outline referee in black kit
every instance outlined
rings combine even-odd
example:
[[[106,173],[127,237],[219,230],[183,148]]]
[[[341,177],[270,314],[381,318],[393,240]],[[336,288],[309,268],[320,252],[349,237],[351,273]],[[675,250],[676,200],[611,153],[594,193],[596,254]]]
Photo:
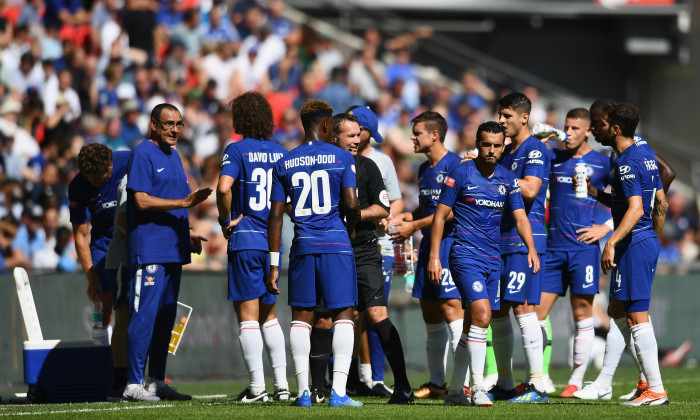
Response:
[[[382,269],[382,257],[378,247],[375,222],[388,216],[390,203],[379,169],[371,159],[357,154],[361,130],[356,116],[342,112],[334,117],[333,144],[352,153],[355,158],[356,178],[360,208],[360,216],[355,228],[355,237],[352,241],[357,273],[359,306],[358,310],[365,311],[371,326],[378,335],[385,354],[394,374],[395,384],[394,390],[388,404],[408,404],[413,402],[414,396],[406,374],[405,361],[400,337],[397,330],[388,317],[387,306]],[[323,378],[328,360],[323,356],[330,354],[330,340],[314,340],[312,333],[311,368],[313,388],[322,386],[324,380],[314,381],[314,369]],[[330,323],[325,323],[323,319],[318,319],[313,328],[325,330],[323,334],[330,336]],[[322,391],[314,388],[313,393],[318,396]],[[316,362],[318,367],[313,369]]]

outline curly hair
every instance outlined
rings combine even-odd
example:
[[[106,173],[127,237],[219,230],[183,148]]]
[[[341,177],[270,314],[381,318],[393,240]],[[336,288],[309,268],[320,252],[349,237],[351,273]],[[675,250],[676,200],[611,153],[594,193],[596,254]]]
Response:
[[[319,99],[310,99],[304,103],[300,111],[300,117],[304,130],[308,132],[316,125],[326,118],[332,118],[334,110],[327,102]]]
[[[87,174],[106,173],[112,163],[113,151],[106,146],[98,143],[94,143],[83,147],[82,147],[78,156],[78,168],[82,173]]]
[[[272,110],[270,105],[266,98],[259,92],[254,91],[244,93],[232,100],[229,104],[231,112],[233,127],[235,132],[246,138],[251,138],[263,140],[272,138],[274,127],[274,120]]]

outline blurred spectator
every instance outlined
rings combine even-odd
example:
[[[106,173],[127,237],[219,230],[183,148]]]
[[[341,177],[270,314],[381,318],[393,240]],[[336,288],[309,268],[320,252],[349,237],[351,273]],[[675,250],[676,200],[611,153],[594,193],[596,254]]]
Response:
[[[411,57],[408,49],[403,49],[396,52],[396,60],[387,68],[386,73],[387,83],[390,89],[394,91],[395,96],[400,97],[404,107],[410,110],[415,110],[418,106],[420,102],[418,81],[414,65],[411,62]]]
[[[224,5],[215,4],[212,8],[209,15],[209,22],[203,25],[202,30],[202,41],[206,44],[214,44],[229,43],[236,44],[240,42],[240,35],[228,16]]]
[[[134,99],[125,101],[121,108],[122,113],[121,136],[122,140],[128,148],[133,148],[144,139],[144,134],[141,130],[138,124],[139,110],[138,102]]]
[[[365,99],[368,103],[373,104],[377,101],[380,92],[385,86],[385,65],[376,59],[376,46],[367,43],[363,48],[360,57],[352,61],[349,67],[348,78],[349,82],[361,97]]]
[[[233,46],[229,43],[225,42],[218,44],[215,51],[205,56],[202,61],[202,66],[203,72],[201,76],[207,81],[214,81],[216,86],[215,93],[217,101],[225,101],[231,97],[232,84],[233,74],[236,67],[236,63],[233,53]]]
[[[350,91],[347,84],[347,71],[342,67],[337,67],[333,69],[329,83],[318,93],[317,97],[327,102],[332,106],[334,110],[345,110],[354,105],[364,105],[364,101],[360,98],[356,98]]]
[[[289,45],[283,59],[276,63],[270,66],[268,76],[271,89],[286,92],[290,92],[296,96],[299,91],[303,69],[302,64],[298,57],[299,53],[299,48],[295,45]]]
[[[82,111],[79,98],[76,92],[72,87],[73,78],[70,69],[63,69],[58,74],[58,83],[55,89],[47,87],[44,93],[44,108],[45,112],[49,117],[50,122],[46,125],[53,126],[58,125],[62,121],[67,124],[73,124],[80,116]]]
[[[17,234],[18,226],[18,222],[11,216],[7,216],[0,217],[0,274],[5,274],[11,268],[19,266],[28,266],[24,263],[27,262],[15,252],[12,247],[12,242]]]
[[[172,31],[171,40],[179,40],[184,46],[189,61],[200,55],[202,45],[202,34],[199,28],[200,20],[201,17],[198,8],[191,8],[185,11],[183,19]]]
[[[27,267],[31,266],[35,254],[42,252],[46,247],[46,241],[45,234],[42,228],[42,222],[44,214],[44,210],[40,205],[28,203],[23,212],[21,222],[11,246],[13,250],[13,256],[16,257],[15,264],[18,266]]]
[[[30,88],[41,90],[43,86],[44,76],[43,70],[41,64],[36,62],[35,58],[31,52],[25,52],[20,59],[19,66],[15,69],[11,71],[12,85],[12,89],[19,93],[23,94]]]

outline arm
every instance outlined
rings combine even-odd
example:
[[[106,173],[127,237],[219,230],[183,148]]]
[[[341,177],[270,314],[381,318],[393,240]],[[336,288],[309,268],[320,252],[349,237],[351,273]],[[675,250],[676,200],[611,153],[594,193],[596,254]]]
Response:
[[[610,208],[612,204],[612,194],[599,190],[590,184],[590,180],[591,179],[587,178],[588,186],[588,194],[602,204]]]
[[[536,274],[540,268],[540,263],[535,246],[530,222],[524,209],[520,208],[515,210],[512,212],[518,233],[523,240],[528,249],[528,267],[533,269],[533,274]]]
[[[440,260],[440,247],[444,229],[444,225],[448,216],[452,211],[452,209],[446,205],[439,203],[432,218],[430,242],[430,253],[428,267],[429,280],[434,284],[439,284],[442,273],[442,268]]]
[[[87,295],[90,300],[97,300],[102,292],[100,283],[94,268],[91,254],[89,246],[89,236],[90,234],[87,223],[81,224],[72,223],[73,230],[78,258],[86,274],[88,282]]]
[[[271,201],[271,207],[268,219],[267,227],[269,252],[273,255],[275,252],[279,257],[279,252],[281,241],[281,235],[283,223],[283,216],[285,204],[284,202],[276,201]],[[275,266],[274,261],[271,261],[271,267],[267,282],[267,288],[270,293],[275,294],[279,294],[279,290],[277,283],[279,276],[279,260]]]
[[[657,162],[659,169],[659,173],[663,185],[664,193],[667,193],[671,183],[676,177],[676,173],[667,161],[658,154],[654,156]]]
[[[668,208],[668,204],[666,200],[665,192],[660,190],[656,192],[654,205],[652,213],[652,218],[653,228],[657,235],[660,241],[662,231],[665,223],[665,220]]]
[[[526,176],[522,179],[519,179],[520,188],[523,200],[529,203],[533,202],[537,195],[542,185],[542,181],[539,177],[533,176]]]
[[[393,242],[401,242],[405,241],[417,231],[430,227],[432,225],[434,218],[434,214],[415,220],[412,213],[403,213],[398,216],[403,218],[396,221],[392,220],[391,224],[398,226],[397,230],[390,233]],[[445,221],[447,222],[454,219],[454,214],[450,211],[446,217]]]
[[[402,213],[402,212],[404,208],[404,201],[402,197],[397,199],[390,202],[390,209],[389,214],[394,217]]]
[[[193,207],[205,200],[212,192],[212,188],[202,188],[190,194],[186,197],[182,199],[168,199],[152,196],[147,193],[139,191],[135,191],[133,196],[136,207],[139,211],[165,211]]]
[[[367,221],[365,222],[373,221],[377,221],[385,218],[389,216],[389,212],[383,207],[377,204],[373,204],[368,207],[364,209],[359,210],[358,221]]]
[[[606,243],[601,258],[601,268],[605,275],[611,269],[617,265],[613,263],[615,251],[615,245],[627,236],[643,215],[643,206],[641,196],[632,196],[627,199],[628,208],[620,223]]]

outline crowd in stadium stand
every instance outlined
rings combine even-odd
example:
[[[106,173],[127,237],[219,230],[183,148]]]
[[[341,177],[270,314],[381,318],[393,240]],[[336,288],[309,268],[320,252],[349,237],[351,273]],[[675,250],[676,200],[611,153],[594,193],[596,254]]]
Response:
[[[511,89],[520,88],[534,103],[530,121],[557,124],[557,112],[543,105],[534,86],[489,87],[476,72],[467,69],[462,76],[459,89],[421,78],[410,56],[416,42],[432,33],[428,27],[385,40],[376,28],[364,32],[364,47],[349,54],[308,27],[299,27],[284,17],[284,1],[271,0],[264,6],[252,0],[240,0],[231,5],[218,0],[6,0],[0,11],[0,192],[0,268],[18,266],[73,273],[78,268],[68,216],[67,186],[77,171],[76,158],[82,145],[99,142],[115,150],[129,150],[146,137],[150,110],[158,103],[169,102],[181,108],[186,124],[178,144],[193,189],[217,186],[222,150],[231,141],[239,139],[233,131],[227,102],[251,88],[262,92],[272,105],[277,127],[272,140],[291,150],[304,138],[297,111],[308,97],[324,98],[339,113],[354,105],[370,105],[376,112],[385,142],[378,146],[393,158],[403,187],[407,212],[417,206],[416,166],[424,158],[413,154],[410,119],[424,110],[436,110],[447,118],[450,129],[445,145],[460,155],[474,148],[475,127],[494,116],[494,102]],[[692,199],[671,191],[661,257],[662,262],[695,261],[700,253],[697,209]],[[211,236],[203,252],[186,269],[224,269],[226,258],[226,242],[219,227],[214,196],[191,212],[194,231]]]

